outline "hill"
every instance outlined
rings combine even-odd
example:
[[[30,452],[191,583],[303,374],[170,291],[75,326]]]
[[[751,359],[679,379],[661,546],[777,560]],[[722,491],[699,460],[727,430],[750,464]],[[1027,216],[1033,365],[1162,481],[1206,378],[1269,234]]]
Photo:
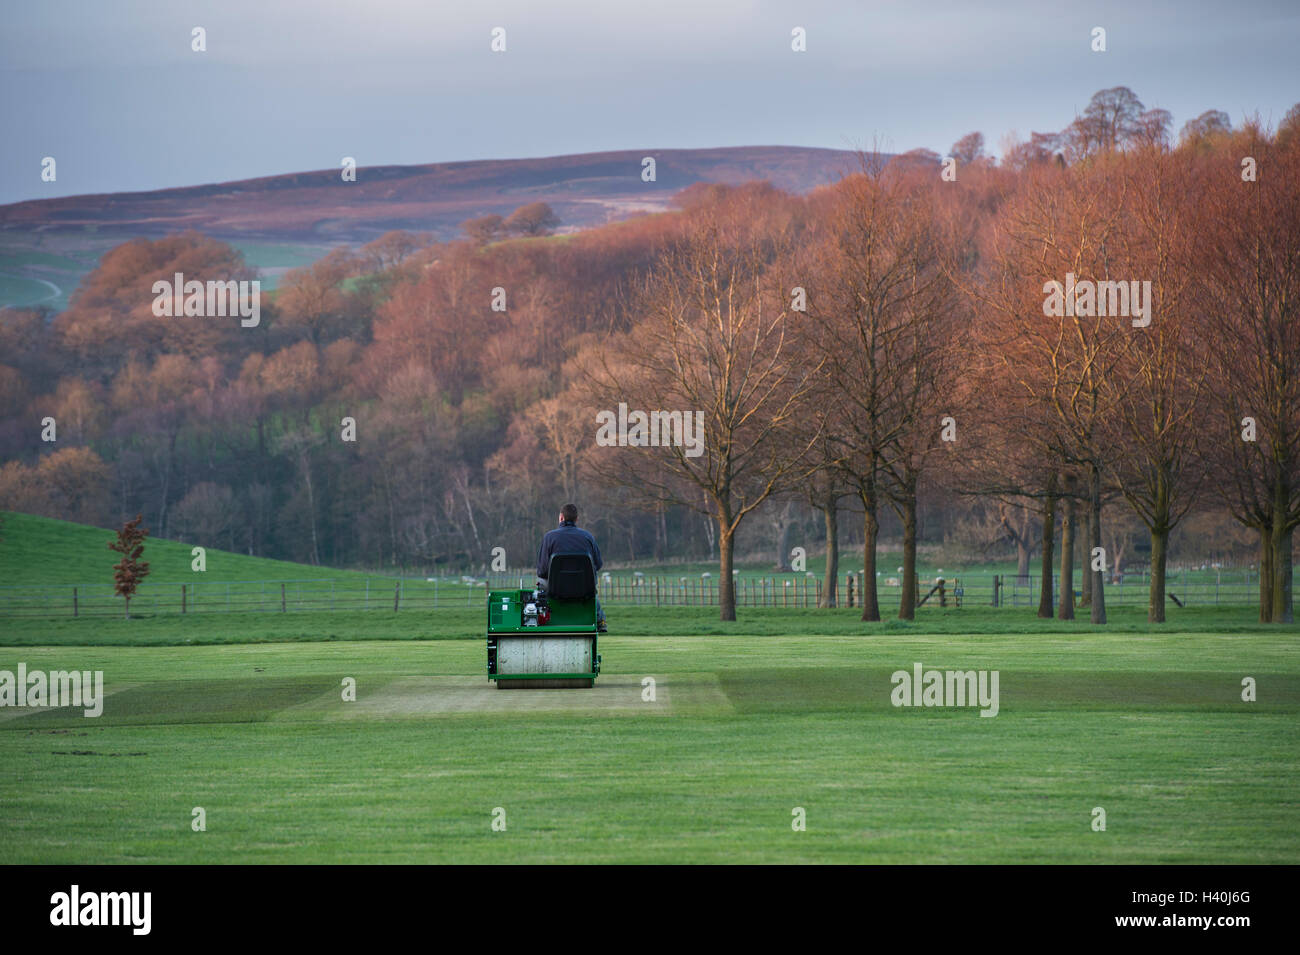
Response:
[[[0,205],[0,307],[44,304],[57,310],[66,307],[70,293],[106,250],[125,239],[196,230],[238,246],[249,263],[263,271],[264,288],[272,288],[285,269],[314,261],[339,244],[363,244],[394,228],[429,233],[442,240],[457,236],[461,221],[493,213],[507,215],[524,203],[548,201],[568,232],[667,208],[676,192],[699,181],[732,184],[764,179],[785,190],[802,193],[835,180],[856,168],[856,154],[844,150],[775,146],[677,150],[632,150],[541,158],[361,167],[354,182],[343,182],[337,169],[277,175],[248,180],[144,192],[83,195]],[[642,182],[642,158],[656,158],[656,182]]]
[[[4,512],[0,536],[0,584],[7,586],[101,585],[112,590],[112,568],[121,557],[106,546],[114,536],[111,530],[22,513]],[[308,580],[359,576],[347,571],[232,553],[209,548],[206,552],[207,578],[221,581]],[[150,573],[142,587],[142,592],[151,584],[189,583],[202,577],[191,569],[191,544],[152,538],[147,539],[143,559],[150,563]]]
[[[854,154],[843,150],[766,146],[684,150],[634,150],[541,158],[358,168],[356,182],[343,182],[339,170],[312,171],[215,184],[143,192],[87,195],[28,201],[0,206],[0,231],[82,232],[90,231],[152,236],[192,229],[223,239],[258,237],[282,239],[364,242],[394,228],[428,231],[448,238],[467,217],[509,212],[523,204],[540,200],[550,203],[568,227],[602,224],[635,212],[666,208],[675,193],[696,182],[740,183],[764,179],[787,191],[804,192],[835,180],[854,167]],[[642,158],[656,158],[656,182],[642,182]]]

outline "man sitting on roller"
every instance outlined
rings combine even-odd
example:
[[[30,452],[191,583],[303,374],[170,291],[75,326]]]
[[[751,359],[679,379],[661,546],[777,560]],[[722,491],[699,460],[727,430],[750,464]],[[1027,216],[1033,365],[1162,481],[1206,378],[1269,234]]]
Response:
[[[595,573],[599,572],[603,563],[597,543],[589,532],[577,526],[578,510],[574,504],[566,503],[559,512],[559,525],[545,534],[539,550],[537,565],[537,589],[542,595],[546,592],[549,567],[552,555],[559,553],[586,553],[590,555]],[[596,601],[597,631],[603,633],[607,631],[604,613],[597,597]]]

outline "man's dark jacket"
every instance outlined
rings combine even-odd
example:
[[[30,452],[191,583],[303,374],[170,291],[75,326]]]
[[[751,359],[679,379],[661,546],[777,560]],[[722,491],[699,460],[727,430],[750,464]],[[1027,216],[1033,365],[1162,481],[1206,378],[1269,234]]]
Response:
[[[545,534],[539,550],[537,565],[537,576],[544,579],[548,576],[551,556],[558,553],[585,553],[590,554],[595,572],[599,572],[603,563],[598,546],[594,538],[588,531],[577,527],[575,523],[566,521]]]

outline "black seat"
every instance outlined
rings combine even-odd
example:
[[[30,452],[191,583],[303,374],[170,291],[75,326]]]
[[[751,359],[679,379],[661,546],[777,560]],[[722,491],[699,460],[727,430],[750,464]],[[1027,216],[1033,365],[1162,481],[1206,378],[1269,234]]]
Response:
[[[549,565],[547,581],[547,596],[552,599],[565,600],[582,600],[594,598],[596,594],[596,581],[594,567],[590,555],[585,553],[558,553],[552,555]]]

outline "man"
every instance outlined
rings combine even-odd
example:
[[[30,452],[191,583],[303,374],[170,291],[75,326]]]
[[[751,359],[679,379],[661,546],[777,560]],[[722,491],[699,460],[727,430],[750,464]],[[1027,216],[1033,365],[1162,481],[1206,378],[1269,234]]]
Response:
[[[552,555],[559,553],[585,553],[590,554],[594,570],[598,573],[603,563],[597,543],[589,532],[577,526],[578,510],[574,504],[566,503],[559,512],[559,525],[545,534],[539,550],[537,565],[537,589],[541,594],[546,592],[549,567]],[[598,632],[607,632],[604,612],[597,597],[596,606]]]

